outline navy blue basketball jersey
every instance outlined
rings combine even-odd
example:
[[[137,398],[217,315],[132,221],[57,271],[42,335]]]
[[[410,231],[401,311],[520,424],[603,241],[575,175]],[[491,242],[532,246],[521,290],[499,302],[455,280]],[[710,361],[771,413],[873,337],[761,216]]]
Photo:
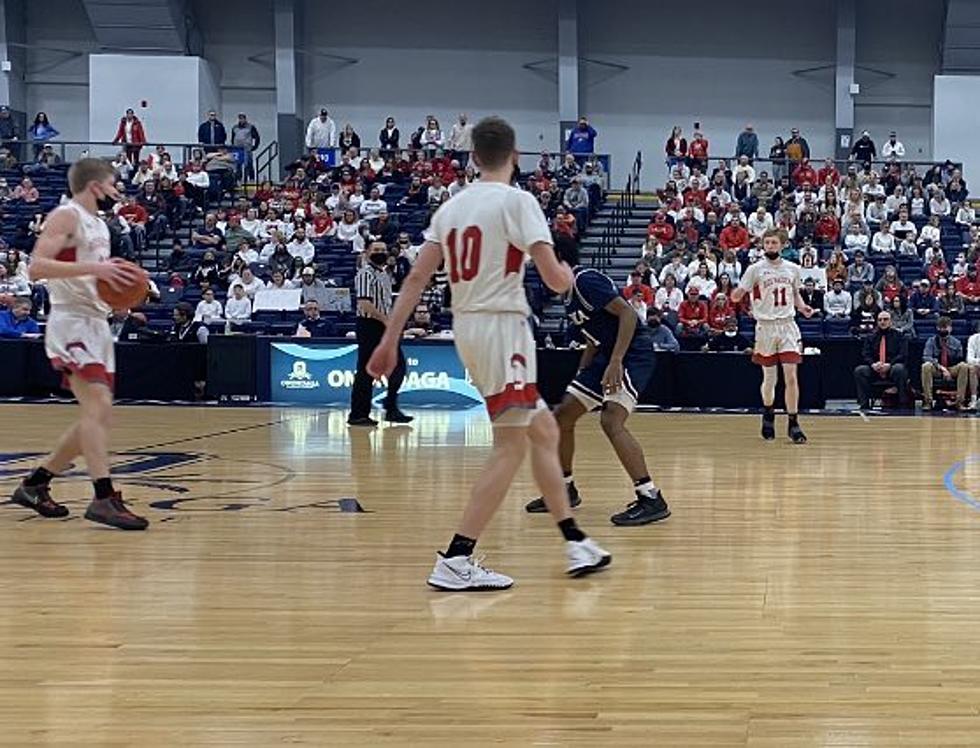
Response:
[[[579,330],[586,339],[602,351],[612,352],[618,333],[619,317],[610,313],[604,308],[613,300],[620,297],[620,293],[612,279],[597,270],[589,268],[576,268],[574,272],[574,283],[566,303],[566,311],[572,324]],[[633,340],[635,341],[647,329],[638,323]]]

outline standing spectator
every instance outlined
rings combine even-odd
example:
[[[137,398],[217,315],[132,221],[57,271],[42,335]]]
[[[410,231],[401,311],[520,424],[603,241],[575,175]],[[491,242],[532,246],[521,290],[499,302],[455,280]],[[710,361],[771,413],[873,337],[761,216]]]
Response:
[[[862,132],[862,136],[853,143],[850,154],[850,159],[864,166],[869,167],[877,155],[876,145],[871,138],[868,130]]]
[[[907,407],[908,399],[908,373],[906,368],[907,352],[907,342],[905,337],[892,328],[891,314],[885,309],[877,314],[877,326],[873,333],[865,337],[862,349],[863,363],[854,369],[854,374],[858,403],[861,410],[866,410],[870,407],[871,385],[875,379],[888,381],[897,388],[900,407]]]
[[[671,134],[665,144],[666,162],[669,174],[673,172],[676,165],[686,163],[688,145],[687,141],[683,136],[681,126],[675,126],[672,130]]]
[[[969,382],[969,367],[965,360],[962,344],[956,337],[952,336],[952,319],[944,316],[937,319],[936,334],[928,339],[922,354],[923,362],[921,371],[923,398],[923,410],[930,410],[933,406],[933,391],[934,381],[937,376],[946,381],[956,381],[956,393],[955,408],[964,410],[966,393]]]
[[[138,164],[142,147],[147,141],[145,130],[141,121],[136,116],[132,108],[126,110],[119,123],[116,134],[113,140],[113,144],[120,144],[124,145],[130,164]]]
[[[420,138],[420,149],[427,151],[431,156],[435,151],[443,148],[445,144],[445,140],[443,132],[438,121],[435,117],[430,115],[427,119],[426,126],[423,131]]]
[[[452,126],[447,146],[452,152],[452,159],[459,161],[462,166],[465,166],[468,160],[469,153],[472,149],[472,135],[473,125],[468,120],[468,114],[461,113],[456,123]]]
[[[379,138],[379,142],[382,154],[385,158],[392,158],[400,146],[400,133],[393,117],[387,117],[384,128],[380,131]]]
[[[38,112],[31,127],[28,130],[28,135],[33,143],[33,154],[35,160],[39,160],[46,141],[53,139],[59,135],[59,131],[52,126],[45,112]]]
[[[707,171],[709,152],[709,142],[700,131],[696,131],[688,149],[688,165],[690,169],[699,168],[703,173]]]
[[[581,116],[576,127],[570,133],[566,145],[566,150],[570,153],[578,155],[594,153],[595,140],[597,136],[597,132],[590,124],[586,117]]]
[[[811,155],[808,143],[804,137],[802,137],[798,128],[794,127],[791,131],[791,136],[785,145],[786,156],[790,173],[794,170],[797,165],[805,159],[809,159]]]
[[[238,176],[246,181],[255,181],[253,154],[258,148],[261,142],[260,136],[256,127],[249,122],[245,113],[239,113],[236,124],[231,129],[231,146],[242,149],[243,157]]]
[[[349,152],[352,148],[357,153],[361,147],[361,139],[350,123],[346,123],[340,135],[338,145],[342,152]]]
[[[310,152],[315,153],[320,149],[333,148],[336,144],[336,124],[329,114],[327,108],[321,108],[318,115],[311,120],[308,125],[305,138],[305,145]]]
[[[199,125],[197,136],[197,142],[206,146],[212,146],[225,145],[227,142],[227,134],[225,126],[218,118],[217,113],[213,110],[209,110],[205,121]]]
[[[19,140],[19,134],[16,123],[11,115],[11,111],[8,105],[0,105],[0,146],[8,150],[14,162],[13,166],[21,158],[20,147],[15,141]]]
[[[769,158],[772,163],[773,179],[778,183],[787,173],[787,151],[786,146],[783,140],[780,136],[776,136],[773,144],[770,149]]]
[[[759,157],[759,140],[752,124],[746,124],[745,129],[738,135],[735,151],[735,158],[737,160],[744,156],[748,159],[750,163]]]
[[[882,147],[882,157],[887,160],[900,160],[906,156],[905,146],[901,142],[897,140],[897,134],[894,130],[890,132],[889,139]]]

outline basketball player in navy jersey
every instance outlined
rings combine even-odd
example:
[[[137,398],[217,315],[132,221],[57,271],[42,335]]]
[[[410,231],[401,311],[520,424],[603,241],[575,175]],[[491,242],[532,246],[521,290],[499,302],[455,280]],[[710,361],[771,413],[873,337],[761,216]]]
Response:
[[[636,526],[664,520],[670,515],[669,507],[650,476],[641,446],[626,427],[626,420],[635,408],[638,399],[653,375],[655,360],[648,329],[639,325],[636,312],[622,297],[612,279],[595,269],[579,267],[575,241],[561,237],[556,240],[555,250],[561,260],[573,268],[574,282],[566,297],[566,310],[571,321],[588,343],[576,375],[555,413],[560,429],[559,455],[571,506],[578,506],[582,500],[573,479],[574,437],[576,422],[589,411],[600,409],[600,422],[622,465],[634,483],[635,499],[627,508],[611,517],[612,524],[623,526]],[[526,505],[526,512],[537,513],[547,511],[543,499],[539,497]]]

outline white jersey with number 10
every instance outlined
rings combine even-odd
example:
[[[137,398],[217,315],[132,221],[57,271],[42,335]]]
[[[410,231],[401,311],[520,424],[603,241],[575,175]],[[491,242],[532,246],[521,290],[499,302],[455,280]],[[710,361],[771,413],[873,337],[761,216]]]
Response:
[[[523,284],[526,257],[531,246],[538,242],[552,243],[551,233],[546,219],[536,200],[531,194],[501,183],[477,182],[455,196],[436,211],[425,234],[425,239],[441,245],[452,292],[452,307],[454,314],[479,312],[518,313],[527,316],[530,312]]]
[[[739,286],[750,295],[753,317],[758,321],[770,321],[795,318],[795,298],[801,284],[800,266],[783,259],[774,265],[763,258],[747,268],[740,281]]]

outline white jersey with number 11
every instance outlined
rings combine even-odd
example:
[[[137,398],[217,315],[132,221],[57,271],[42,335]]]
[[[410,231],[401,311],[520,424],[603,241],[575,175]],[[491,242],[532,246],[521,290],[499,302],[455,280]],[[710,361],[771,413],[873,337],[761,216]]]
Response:
[[[758,321],[770,321],[795,318],[795,297],[801,285],[800,266],[783,259],[774,265],[763,258],[747,268],[740,281],[739,286],[750,295],[753,317]]]
[[[426,240],[437,243],[441,246],[452,292],[453,314],[483,312],[530,314],[523,283],[526,258],[531,246],[538,242],[552,243],[551,233],[546,219],[537,201],[531,194],[501,183],[477,182],[455,196],[437,210],[425,235]]]

